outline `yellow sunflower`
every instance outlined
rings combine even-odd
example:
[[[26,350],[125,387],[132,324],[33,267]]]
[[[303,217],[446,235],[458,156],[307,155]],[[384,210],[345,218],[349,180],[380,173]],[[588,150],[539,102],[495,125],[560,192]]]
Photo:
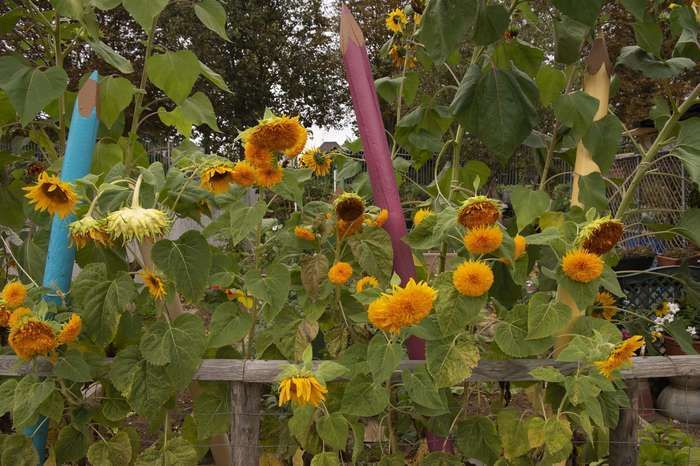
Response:
[[[300,160],[302,165],[307,168],[311,169],[315,176],[324,176],[330,173],[333,159],[331,153],[324,153],[318,148],[313,148],[305,151],[301,156]]]
[[[365,276],[358,280],[356,284],[356,292],[359,293],[363,292],[367,288],[378,288],[379,284],[378,280],[373,276]]]
[[[233,181],[239,185],[243,187],[251,186],[255,183],[256,179],[255,169],[252,164],[247,161],[239,161],[234,165],[232,173]]]
[[[255,168],[265,167],[273,164],[274,160],[272,152],[269,150],[258,146],[247,141],[244,145],[244,154],[245,160],[251,164]]]
[[[403,328],[417,324],[423,320],[431,311],[438,292],[424,282],[416,282],[411,278],[405,287],[395,286],[391,294],[384,294],[369,305],[368,312],[368,319],[376,328],[392,333],[399,333]]]
[[[458,212],[458,221],[466,228],[474,228],[480,226],[486,226],[495,224],[500,219],[501,211],[501,204],[498,200],[491,199],[485,196],[474,196],[464,201]]]
[[[624,228],[623,222],[607,216],[596,220],[585,226],[581,231],[578,241],[584,249],[595,254],[601,255],[608,252],[618,243],[622,236]]]
[[[10,308],[15,308],[23,304],[26,298],[27,294],[27,289],[21,282],[17,281],[8,282],[3,288],[1,293],[4,303]]]
[[[612,378],[613,371],[628,363],[635,352],[645,344],[643,337],[638,335],[635,335],[625,340],[614,348],[606,360],[599,361],[595,361],[594,364],[605,377],[609,379]]]
[[[228,163],[222,163],[206,169],[200,174],[201,182],[201,186],[208,191],[217,194],[223,193],[228,191],[230,185],[235,181],[234,174],[234,169],[232,165]]]
[[[39,176],[36,184],[22,189],[28,192],[24,195],[29,199],[31,204],[35,204],[35,209],[39,211],[47,211],[50,215],[57,214],[60,218],[64,218],[75,210],[77,202],[77,196],[70,184],[62,181],[56,175],[49,175],[43,171]]]
[[[414,213],[413,220],[414,225],[418,225],[422,223],[425,218],[426,218],[433,214],[432,210],[428,208],[421,208]]]
[[[374,226],[377,227],[381,227],[386,223],[389,218],[389,211],[386,209],[381,209],[374,219]]]
[[[312,241],[316,239],[316,237],[313,231],[305,227],[301,226],[296,226],[294,230],[295,236],[299,239],[308,241]]]
[[[283,151],[287,157],[293,158],[302,150],[306,142],[308,135],[305,128],[300,123],[298,117],[277,116],[273,116],[259,121],[258,125],[243,132],[241,136],[245,143],[250,143],[259,148],[271,151]]]
[[[386,27],[392,32],[397,33],[402,32],[404,27],[408,22],[407,16],[402,9],[397,8],[388,14],[385,20]]]
[[[453,284],[459,293],[466,296],[473,297],[481,296],[489,290],[493,284],[494,280],[494,275],[492,270],[485,262],[469,260],[462,263],[453,271]]]
[[[157,209],[137,207],[124,207],[116,211],[111,212],[106,218],[105,223],[105,229],[113,240],[120,239],[125,242],[135,239],[139,241],[145,239],[155,240],[166,233],[170,225],[170,220],[165,212]]]
[[[282,406],[290,402],[293,402],[300,405],[311,405],[315,407],[319,406],[325,399],[327,388],[322,385],[315,376],[308,374],[300,374],[293,376],[287,377],[280,382],[280,392],[278,405]]]
[[[611,320],[615,316],[617,312],[616,301],[615,297],[610,293],[606,291],[601,291],[596,294],[595,303],[596,308],[593,313],[593,317],[601,317],[607,320]]]
[[[161,300],[165,297],[166,293],[166,287],[165,282],[161,276],[153,271],[149,269],[145,269],[138,273],[143,281],[150,294],[154,299]]]
[[[329,270],[327,275],[330,282],[336,285],[342,285],[348,281],[352,275],[353,271],[352,267],[349,263],[345,262],[336,262]]]
[[[566,276],[575,281],[582,283],[588,283],[598,278],[602,274],[604,267],[603,261],[599,256],[584,249],[580,248],[569,251],[562,259],[562,268]]]
[[[352,192],[345,192],[336,198],[334,202],[335,211],[338,218],[347,222],[352,222],[364,215],[365,204],[363,198]]]
[[[468,233],[464,236],[464,243],[467,250],[472,254],[477,255],[491,253],[498,249],[502,243],[503,237],[502,231],[498,225],[492,226],[480,226],[470,229]]]
[[[94,219],[91,215],[87,215],[81,219],[71,223],[69,226],[70,239],[78,250],[86,246],[88,242],[92,241],[102,246],[106,247],[110,246],[112,242],[108,232],[104,229],[105,221]]]
[[[273,163],[273,164],[256,168],[255,171],[256,176],[257,184],[262,187],[270,188],[278,184],[282,181],[284,173],[281,166],[277,163]]]
[[[58,344],[65,344],[70,343],[75,341],[80,333],[82,328],[82,320],[78,314],[72,313],[69,321],[65,324],[63,326],[57,337]]]
[[[12,327],[8,339],[9,344],[20,359],[27,360],[35,356],[46,355],[55,350],[58,344],[52,328],[47,323],[34,318],[30,318],[20,324]]]

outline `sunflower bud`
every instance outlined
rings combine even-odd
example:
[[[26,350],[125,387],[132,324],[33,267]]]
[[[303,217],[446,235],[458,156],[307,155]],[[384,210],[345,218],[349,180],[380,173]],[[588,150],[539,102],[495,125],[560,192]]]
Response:
[[[113,240],[121,239],[124,243],[133,239],[142,240],[145,238],[153,240],[164,235],[167,231],[170,225],[170,220],[164,212],[157,209],[148,209],[140,207],[124,207],[109,214],[106,219],[106,230]]]
[[[71,223],[69,227],[70,236],[71,240],[77,249],[80,249],[86,246],[89,241],[93,241],[100,244],[102,246],[109,246],[111,243],[111,239],[104,228],[104,221],[95,219],[91,215],[87,215],[81,219]]]
[[[487,226],[495,224],[500,218],[501,212],[501,204],[499,201],[482,196],[474,196],[464,201],[458,212],[458,221],[466,228],[474,228],[480,226]]]
[[[340,195],[335,201],[334,205],[338,218],[346,222],[352,222],[359,218],[364,214],[365,206],[363,199],[355,193],[347,192]]]

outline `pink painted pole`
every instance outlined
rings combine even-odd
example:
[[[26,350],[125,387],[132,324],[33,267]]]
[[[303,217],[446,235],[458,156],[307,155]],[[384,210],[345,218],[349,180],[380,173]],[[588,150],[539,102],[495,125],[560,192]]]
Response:
[[[394,261],[393,267],[404,283],[417,276],[411,250],[407,244],[402,241],[407,232],[390,153],[365,43],[362,31],[347,7],[343,4],[340,21],[340,43],[344,66],[362,143],[375,205],[389,211],[389,218],[384,227],[391,237]],[[425,360],[425,341],[411,336],[407,341],[407,350],[410,360]],[[431,451],[451,450],[451,442],[428,433],[428,444]]]

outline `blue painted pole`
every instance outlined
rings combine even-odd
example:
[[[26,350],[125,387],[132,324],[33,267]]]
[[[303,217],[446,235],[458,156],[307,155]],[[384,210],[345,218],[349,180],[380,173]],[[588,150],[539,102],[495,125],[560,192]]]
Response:
[[[60,177],[63,181],[72,182],[87,175],[90,171],[99,123],[97,115],[98,91],[98,74],[95,70],[80,89],[75,102]],[[70,287],[75,257],[75,248],[70,244],[68,227],[75,219],[75,215],[71,214],[62,219],[55,214],[52,221],[48,250],[43,279],[43,286],[57,292],[44,295],[44,301],[59,303],[61,302],[58,292],[66,293]],[[46,458],[46,447],[49,421],[41,416],[37,424],[24,430],[24,434],[31,437],[40,459],[39,465],[43,464]]]

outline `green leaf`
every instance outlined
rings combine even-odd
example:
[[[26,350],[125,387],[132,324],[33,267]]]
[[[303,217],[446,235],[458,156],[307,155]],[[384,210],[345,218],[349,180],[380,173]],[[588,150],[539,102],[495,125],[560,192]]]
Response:
[[[217,122],[215,113],[212,105],[208,97],[201,92],[196,92],[174,109],[169,112],[162,108],[159,109],[158,114],[161,121],[166,125],[175,127],[179,133],[186,137],[191,137],[192,131],[192,125],[197,126],[205,124],[215,131],[220,131]]]
[[[556,300],[552,299],[549,293],[539,292],[532,296],[529,301],[528,320],[528,329],[527,340],[534,340],[548,337],[553,335],[567,325],[571,317],[572,312],[570,307]]]
[[[593,118],[598,108],[599,103],[596,98],[582,91],[577,91],[572,93],[562,95],[556,99],[553,105],[553,108],[556,118],[565,125],[573,129],[577,137],[582,137],[593,123]]]
[[[137,413],[148,418],[153,418],[159,413],[163,406],[173,394],[171,386],[167,383],[168,377],[164,367],[155,366],[144,360],[141,360],[132,368],[130,385],[127,391],[121,393],[126,396],[129,403]]]
[[[352,236],[347,240],[353,255],[364,272],[374,276],[381,282],[388,281],[392,273],[393,267],[393,250],[390,237],[386,231],[382,228],[369,228],[360,233]]]
[[[247,206],[240,202],[233,203],[223,214],[204,228],[203,234],[208,237],[216,237],[230,241],[231,246],[235,246],[257,229],[266,213],[267,207],[265,202],[259,201],[253,206]]]
[[[562,17],[554,20],[554,28],[556,44],[555,57],[556,61],[563,64],[571,64],[580,60],[580,50],[589,30],[588,26],[567,16]]]
[[[197,433],[198,439],[206,439],[215,434],[228,432],[230,426],[231,398],[228,383],[205,383],[200,385],[202,389],[201,393],[195,398],[193,406],[193,415],[197,428]]]
[[[202,0],[194,5],[194,10],[196,15],[205,26],[217,34],[223,39],[230,42],[226,30],[226,26],[227,18],[226,11],[222,5],[216,0]]]
[[[242,311],[237,303],[233,302],[219,304],[213,314],[209,329],[209,337],[208,348],[218,348],[235,344],[243,338],[248,332],[253,323],[251,315]]]
[[[107,11],[117,7],[122,3],[122,0],[90,0],[90,3],[96,7],[102,10]]]
[[[118,144],[99,141],[96,145],[94,151],[91,172],[95,174],[103,174],[108,173],[109,170],[116,165],[123,162],[123,151],[120,145]]]
[[[521,413],[512,408],[507,408],[498,412],[497,417],[498,430],[503,447],[504,457],[508,459],[513,459],[525,454],[530,449],[528,439],[526,425],[522,418]]]
[[[124,271],[119,271],[109,275],[105,263],[93,263],[84,268],[75,279],[71,291],[73,302],[77,312],[82,318],[86,332],[95,343],[104,346],[111,342],[116,333],[121,314],[136,298],[137,292],[132,278]]]
[[[436,64],[440,64],[446,60],[464,39],[467,32],[472,26],[475,20],[475,14],[477,10],[476,0],[431,0],[428,4],[423,15],[420,29],[418,33],[418,41],[424,45],[427,53]]]
[[[123,6],[142,28],[147,32],[151,30],[154,20],[168,4],[169,0],[151,0],[147,1],[139,0],[122,0]]]
[[[205,64],[200,61],[199,63],[200,67],[200,71],[203,76],[213,84],[222,90],[231,93],[230,89],[221,74],[217,73]]]
[[[593,304],[597,292],[599,287],[599,280],[594,280],[589,283],[583,283],[574,281],[567,277],[559,267],[557,274],[557,281],[558,285],[566,290],[570,295],[579,309],[583,309]]]
[[[604,173],[608,171],[612,165],[619,148],[622,137],[623,126],[619,119],[613,113],[608,113],[605,117],[594,122],[583,137],[582,141],[584,145],[591,153],[593,159]]]
[[[563,450],[566,452],[566,457],[572,451],[572,431],[569,422],[562,418],[550,417],[546,422],[544,430],[544,440],[546,452],[551,455],[553,455]]]
[[[553,0],[554,5],[563,13],[573,19],[589,26],[591,26],[595,23],[603,3],[603,0],[590,0],[583,2],[576,0]]]
[[[155,444],[142,452],[136,460],[133,466],[164,466],[168,465],[177,466],[197,466],[199,457],[195,448],[186,440],[182,437],[176,437],[174,438],[169,438],[167,443],[163,446],[162,451],[158,449],[159,445]]]
[[[592,207],[599,212],[604,212],[609,210],[607,192],[606,188],[607,188],[606,182],[599,173],[595,172],[579,177],[579,198],[587,210]]]
[[[389,402],[387,390],[381,385],[374,383],[368,375],[358,374],[346,385],[341,404],[343,412],[350,415],[366,417],[374,416],[384,411]]]
[[[34,375],[27,375],[18,382],[15,388],[13,406],[12,411],[13,425],[18,430],[28,427],[36,421],[40,406],[51,396],[55,389],[55,385],[54,381],[49,379],[41,381]]]
[[[405,370],[402,373],[402,381],[411,401],[419,405],[430,409],[443,411],[447,409],[447,404],[435,386],[425,366],[421,366],[413,371]]]
[[[87,454],[87,458],[93,466],[128,466],[131,460],[132,452],[131,442],[127,431],[120,431],[108,441],[102,439],[98,440],[89,447]]]
[[[516,215],[517,221],[518,231],[522,231],[524,228],[532,223],[544,213],[548,210],[551,202],[548,194],[543,191],[535,191],[523,186],[514,186],[511,197],[511,201]]]
[[[646,19],[643,21],[638,21],[633,24],[633,27],[637,44],[646,51],[657,57],[661,57],[661,47],[663,40],[663,34],[659,25],[656,21],[650,19]]]
[[[436,341],[429,341],[427,345],[427,369],[434,379],[436,387],[441,388],[456,385],[470,376],[473,368],[477,366],[480,357],[478,349],[472,340],[463,335],[455,338],[451,337]]]
[[[126,74],[133,73],[134,69],[130,61],[106,44],[98,39],[87,40],[87,41],[92,49],[106,62],[115,68],[120,72]],[[100,107],[100,112],[103,110]]]
[[[672,78],[687,70],[695,67],[695,61],[684,57],[676,57],[666,60],[659,60],[638,46],[626,46],[621,49],[616,63],[641,72],[646,76],[653,79],[667,79]]]
[[[562,92],[564,90],[566,83],[566,77],[563,72],[549,65],[542,65],[539,69],[536,76],[535,81],[539,90],[540,100],[543,106],[547,107],[551,105]]]
[[[508,27],[510,19],[509,12],[501,4],[491,4],[485,5],[485,1],[481,1],[481,5],[478,9],[478,16],[474,27],[473,36],[474,42],[479,45],[488,45],[500,39]]]
[[[622,0],[622,3],[627,10],[633,15],[635,19],[639,20],[643,20],[645,16],[645,12],[647,4],[646,0]]]
[[[435,285],[438,291],[437,300],[435,304],[435,311],[439,325],[444,335],[451,335],[463,330],[468,325],[475,322],[479,317],[481,311],[484,307],[488,298],[487,293],[479,297],[470,297],[462,295],[457,291],[452,282],[452,272],[446,272],[439,275]]]
[[[430,215],[423,220],[420,224],[414,226],[408,234],[403,239],[413,250],[429,250],[439,246],[441,244],[441,240],[438,236],[434,234],[434,229],[438,220],[437,215]]]
[[[13,409],[14,401],[14,395],[18,380],[11,378],[4,381],[0,386],[0,415],[3,415],[9,412]]]
[[[291,168],[283,168],[283,177],[281,182],[271,188],[272,191],[285,199],[295,202],[300,205],[303,205],[304,201],[304,191],[305,183],[311,179],[312,173],[310,169],[304,168],[297,169]]]
[[[349,429],[349,425],[344,416],[338,413],[332,413],[316,419],[316,429],[321,439],[332,448],[338,450],[344,450],[347,444]]]
[[[121,112],[129,106],[136,91],[136,89],[130,81],[122,77],[108,77],[101,80],[99,87],[99,101],[100,105],[98,114],[100,119],[107,128],[112,128]]]
[[[325,255],[317,253],[313,255],[303,257],[301,261],[301,282],[309,296],[314,300],[317,298],[320,289],[323,283],[325,283],[329,267],[329,262]]]
[[[59,432],[54,448],[56,455],[56,460],[57,464],[64,464],[68,462],[77,462],[83,458],[87,453],[88,448],[93,441],[90,434],[87,431],[87,426],[81,428],[71,425],[65,425]]]
[[[163,91],[166,95],[179,104],[183,102],[189,95],[200,73],[200,63],[195,54],[187,49],[174,52],[167,52],[163,54],[153,55],[147,60],[146,69],[148,77],[153,84]]]
[[[430,453],[423,458],[421,462],[421,466],[460,466],[464,464],[462,460],[458,457],[447,453],[438,451]]]
[[[89,382],[92,380],[91,369],[89,365],[85,360],[82,353],[80,351],[70,348],[63,356],[59,357],[54,367],[54,374],[55,376],[75,382]]]
[[[311,461],[311,466],[340,466],[340,462],[339,462],[337,454],[329,452],[323,452],[325,453],[320,453],[314,456]]]
[[[478,459],[486,464],[494,464],[496,460],[500,455],[501,447],[501,441],[497,432],[496,427],[493,421],[487,417],[483,416],[470,416],[464,418],[457,426],[455,437],[455,444],[457,448],[465,457]]]
[[[512,63],[519,69],[526,73],[533,78],[537,75],[544,57],[544,52],[540,49],[518,39],[499,42],[494,51],[492,58],[495,64],[500,68],[509,69]]]
[[[114,386],[118,390],[123,394],[129,392],[133,380],[133,376],[137,366],[142,359],[140,352],[137,346],[130,346],[118,352],[111,365],[109,375],[110,380]]]
[[[695,117],[686,120],[679,123],[680,129],[673,154],[683,162],[687,171],[688,176],[700,187],[700,118]]]
[[[15,434],[3,439],[0,455],[0,464],[10,466],[35,466],[41,463],[36,449],[30,437],[20,434]]]
[[[495,330],[494,339],[501,350],[509,356],[518,357],[524,357],[536,355],[545,351],[551,346],[553,342],[552,338],[544,338],[536,340],[527,340],[527,330],[528,308],[524,305],[515,305],[513,309],[505,313],[505,319],[499,323]]]
[[[274,263],[267,267],[265,276],[262,276],[252,269],[244,277],[244,282],[249,293],[258,299],[268,304],[270,308],[270,314],[273,316],[279,312],[287,301],[289,291],[291,284],[291,280],[290,273],[286,266],[278,263]]]
[[[164,273],[166,277],[174,282],[178,291],[186,298],[192,302],[198,301],[202,296],[206,288],[208,280],[208,274],[211,264],[211,255],[208,243],[199,231],[191,230],[181,235],[177,240],[160,240],[152,247],[152,255],[155,265]]]
[[[370,341],[367,350],[367,362],[375,383],[380,384],[390,379],[394,371],[397,369],[400,362],[405,356],[405,352],[402,345],[395,342],[389,343],[383,333],[377,333]]]
[[[700,245],[700,209],[696,208],[690,208],[681,217],[681,218],[677,224],[672,230],[673,232],[684,236],[692,241],[697,245]]]
[[[548,366],[542,366],[531,370],[529,374],[535,378],[544,381],[552,383],[561,383],[565,381],[565,377],[559,370],[554,367]]]

